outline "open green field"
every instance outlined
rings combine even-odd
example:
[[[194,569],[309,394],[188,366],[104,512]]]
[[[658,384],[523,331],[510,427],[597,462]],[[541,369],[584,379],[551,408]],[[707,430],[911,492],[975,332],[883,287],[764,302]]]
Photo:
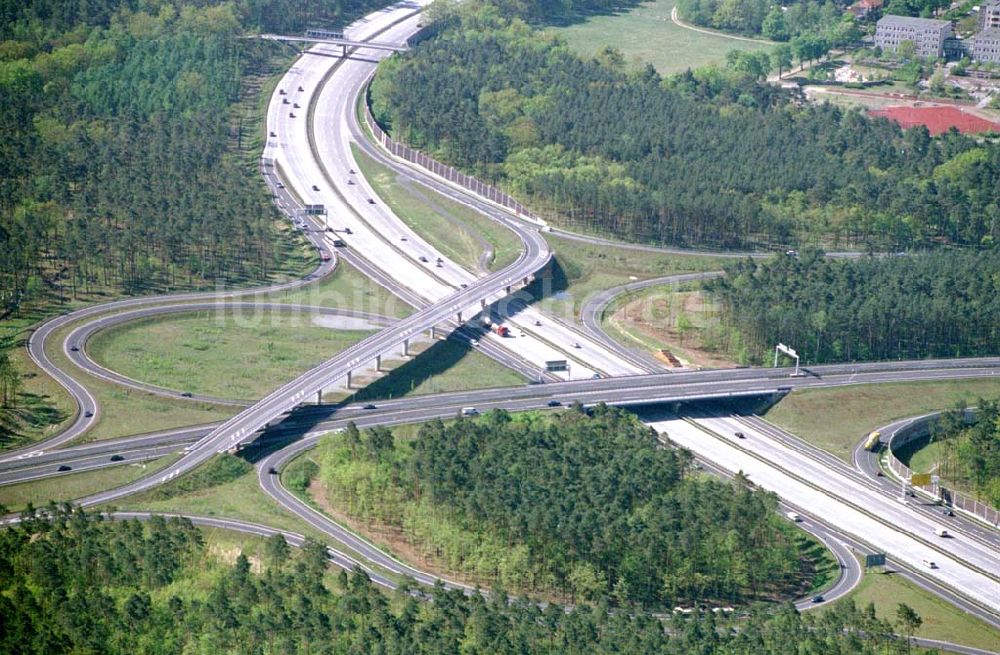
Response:
[[[100,408],[96,425],[77,442],[94,441],[223,420],[235,414],[238,408],[180,399],[172,399],[136,390],[123,388],[81,372],[63,353],[61,345],[65,337],[76,325],[72,324],[54,332],[48,353],[53,362],[85,385],[97,400]]]
[[[978,397],[1000,397],[1000,379],[986,378],[948,381],[937,381],[853,386],[796,391],[788,395],[766,413],[766,419],[849,462],[854,448],[870,431],[895,420],[953,407],[957,401],[973,401]]]
[[[545,237],[555,254],[556,261],[552,281],[553,295],[544,299],[541,304],[542,309],[569,320],[575,321],[584,302],[598,292],[636,280],[692,272],[721,270],[721,258],[705,255],[663,254],[612,246],[589,244],[546,233]]]
[[[562,35],[573,49],[585,56],[592,56],[608,46],[621,50],[627,60],[638,60],[650,63],[663,75],[708,65],[725,63],[725,54],[731,50],[760,51],[769,49],[773,44],[766,41],[752,41],[732,38],[719,34],[707,34],[676,25],[670,18],[676,0],[652,0],[628,9],[573,17],[566,24],[553,27],[552,31]]]
[[[513,262],[521,251],[520,241],[513,232],[466,206],[435,193],[423,186],[400,178],[390,169],[380,164],[353,145],[352,150],[362,172],[377,193],[406,224],[446,256],[470,271],[488,270],[497,270]],[[483,253],[490,248],[493,252],[493,256],[483,259]]]
[[[386,316],[402,318],[413,312],[411,307],[345,262],[340,259],[333,274],[316,283],[291,290],[258,295],[254,298],[261,301],[350,309]]]
[[[98,333],[89,341],[88,352],[103,366],[137,380],[173,389],[231,399],[254,400],[369,335],[372,331],[334,329],[315,324],[316,314],[270,311],[219,311],[179,314],[129,322]]]
[[[97,492],[122,486],[163,468],[176,461],[177,456],[171,455],[149,461],[142,464],[130,463],[96,470],[50,477],[28,482],[0,486],[0,504],[12,511],[19,511],[29,503],[37,507],[44,507],[50,501],[59,502],[78,499]]]
[[[854,591],[847,596],[859,607],[865,607],[869,602],[874,603],[878,617],[895,623],[898,604],[903,603],[913,608],[924,622],[915,636],[945,641],[995,651],[1000,640],[1000,631],[958,609],[949,603],[918,587],[910,581],[895,575],[868,572]]]

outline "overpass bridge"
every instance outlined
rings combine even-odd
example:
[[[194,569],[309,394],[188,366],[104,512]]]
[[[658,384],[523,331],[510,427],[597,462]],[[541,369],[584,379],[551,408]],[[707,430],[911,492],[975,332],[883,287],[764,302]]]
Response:
[[[320,30],[307,30],[303,36],[273,34],[267,33],[256,37],[264,40],[295,43],[300,42],[315,44],[329,44],[341,47],[342,56],[346,57],[348,49],[363,48],[399,52],[407,50],[408,46],[396,43],[386,43],[370,41],[360,41],[347,38],[343,32]]]

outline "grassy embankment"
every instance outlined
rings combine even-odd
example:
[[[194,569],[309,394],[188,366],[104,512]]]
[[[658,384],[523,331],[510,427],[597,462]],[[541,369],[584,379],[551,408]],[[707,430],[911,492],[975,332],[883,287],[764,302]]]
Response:
[[[494,255],[485,262],[487,271],[498,270],[513,262],[521,251],[520,241],[513,232],[469,207],[438,194],[422,186],[398,177],[392,170],[377,162],[353,145],[352,150],[362,172],[375,191],[388,205],[396,215],[448,258],[472,272],[478,271],[482,253],[491,248]]]
[[[958,609],[949,603],[918,587],[910,581],[894,575],[870,572],[865,574],[859,585],[848,597],[860,608],[874,602],[878,617],[895,622],[897,608],[902,602],[914,609],[924,622],[915,635],[989,650],[995,650],[1000,640],[1000,631]]]
[[[725,65],[725,54],[731,50],[760,51],[769,49],[774,44],[763,40],[754,41],[701,32],[676,25],[670,18],[676,0],[654,0],[629,8],[602,13],[575,15],[551,29],[563,36],[574,50],[585,56],[593,56],[606,47],[617,48],[627,59],[651,63],[662,75],[713,64]]]
[[[686,273],[720,270],[722,265],[720,258],[711,255],[659,253],[608,245],[591,244],[547,234],[546,239],[555,253],[556,265],[553,270],[552,287],[553,295],[542,302],[543,308],[562,317],[576,319],[583,304],[598,292],[636,280]]]
[[[96,470],[45,478],[38,480],[16,484],[0,486],[0,504],[12,511],[20,511],[30,502],[36,507],[44,507],[50,500],[58,502],[78,499],[105,490],[122,486],[161,469],[176,461],[178,456],[169,455],[138,464],[130,463]]]
[[[313,323],[318,315],[274,311],[246,312],[210,311],[139,320],[102,331],[88,345],[88,352],[102,365],[132,378],[168,388],[230,399],[252,400],[262,397],[275,388],[373,333],[369,330],[328,328]]]
[[[119,510],[177,512],[205,516],[215,516],[247,521],[305,535],[323,542],[330,542],[326,536],[277,504],[258,485],[256,469],[240,457],[225,455],[211,461],[192,474],[178,478],[153,490],[124,499],[113,506]],[[336,550],[352,555],[346,548],[336,544]]]
[[[853,449],[870,431],[899,419],[953,407],[960,400],[972,402],[979,397],[995,397],[1000,395],[1000,381],[989,378],[853,386],[797,391],[787,396],[766,413],[767,419],[808,441],[850,462]]]

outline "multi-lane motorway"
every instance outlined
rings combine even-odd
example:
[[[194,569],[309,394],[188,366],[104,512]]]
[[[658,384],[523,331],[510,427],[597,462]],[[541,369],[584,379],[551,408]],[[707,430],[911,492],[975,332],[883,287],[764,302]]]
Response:
[[[301,376],[223,424],[144,437],[143,441],[51,451],[87,430],[99,409],[84,387],[57,368],[45,355],[43,343],[54,331],[74,321],[108,311],[108,306],[92,308],[49,322],[34,335],[29,346],[35,359],[68,387],[81,404],[80,419],[64,434],[31,450],[13,453],[0,463],[0,483],[46,475],[61,464],[77,470],[106,463],[112,454],[138,458],[186,443],[185,456],[153,477],[81,500],[84,505],[101,504],[173,479],[231,445],[252,440],[263,426],[281,421],[265,431],[265,438],[293,439],[294,444],[271,455],[258,469],[263,488],[282,503],[373,562],[422,580],[431,578],[387,556],[299,502],[268,472],[313,443],[317,435],[354,419],[359,425],[406,423],[455,414],[461,407],[530,409],[572,402],[644,405],[718,397],[787,392],[791,389],[877,382],[990,376],[1000,369],[1000,359],[815,367],[806,378],[788,378],[788,370],[748,370],[639,375],[655,367],[621,348],[601,332],[596,318],[611,295],[589,304],[589,334],[521,305],[509,321],[526,335],[509,341],[493,336],[482,339],[483,350],[530,376],[546,359],[562,357],[574,360],[574,377],[623,376],[616,379],[592,379],[383,402],[376,409],[316,407],[289,412],[324,388],[434,326],[450,332],[489,303],[505,298],[548,261],[552,253],[534,225],[507,217],[478,200],[464,196],[431,176],[390,161],[390,165],[419,182],[479,208],[514,231],[524,244],[522,256],[505,270],[479,277],[451,262],[391,213],[358,173],[350,140],[359,138],[354,101],[371,72],[372,62],[360,59],[335,60],[319,46],[302,57],[280,83],[269,109],[265,173],[282,203],[324,204],[330,222],[349,243],[344,256],[417,309],[414,313]],[[995,544],[959,530],[944,553],[940,543],[927,537],[932,523],[918,511],[899,504],[822,459],[796,457],[797,444],[757,423],[739,423],[752,438],[738,445],[727,435],[736,420],[725,416],[702,417],[694,421],[659,415],[649,418],[671,438],[730,472],[753,470],[752,481],[775,490],[803,512],[814,509],[824,517],[814,528],[834,531],[823,540],[835,544],[845,532],[869,546],[883,548],[931,584],[946,585],[958,600],[996,622],[1000,602]],[[350,38],[401,42],[417,27],[412,5],[381,11],[348,30]],[[95,366],[80,346],[94,330],[83,325],[65,343],[66,354],[78,365]],[[187,302],[254,292],[123,301],[110,307],[115,312],[166,301]],[[312,229],[309,237],[322,249],[333,251],[330,233]],[[117,383],[142,385],[108,370],[100,375]],[[331,261],[303,281],[302,285],[330,271]],[[161,393],[180,393],[176,390],[146,389]]]

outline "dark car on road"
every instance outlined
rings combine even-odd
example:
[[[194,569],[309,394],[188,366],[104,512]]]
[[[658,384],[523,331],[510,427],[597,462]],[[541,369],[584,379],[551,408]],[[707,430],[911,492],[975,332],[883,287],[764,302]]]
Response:
[[[64,464],[65,465],[60,465],[56,471],[63,472],[72,470],[72,467]]]
[[[117,454],[110,456],[110,461],[115,462],[123,461],[124,459],[125,458],[121,455]]]

